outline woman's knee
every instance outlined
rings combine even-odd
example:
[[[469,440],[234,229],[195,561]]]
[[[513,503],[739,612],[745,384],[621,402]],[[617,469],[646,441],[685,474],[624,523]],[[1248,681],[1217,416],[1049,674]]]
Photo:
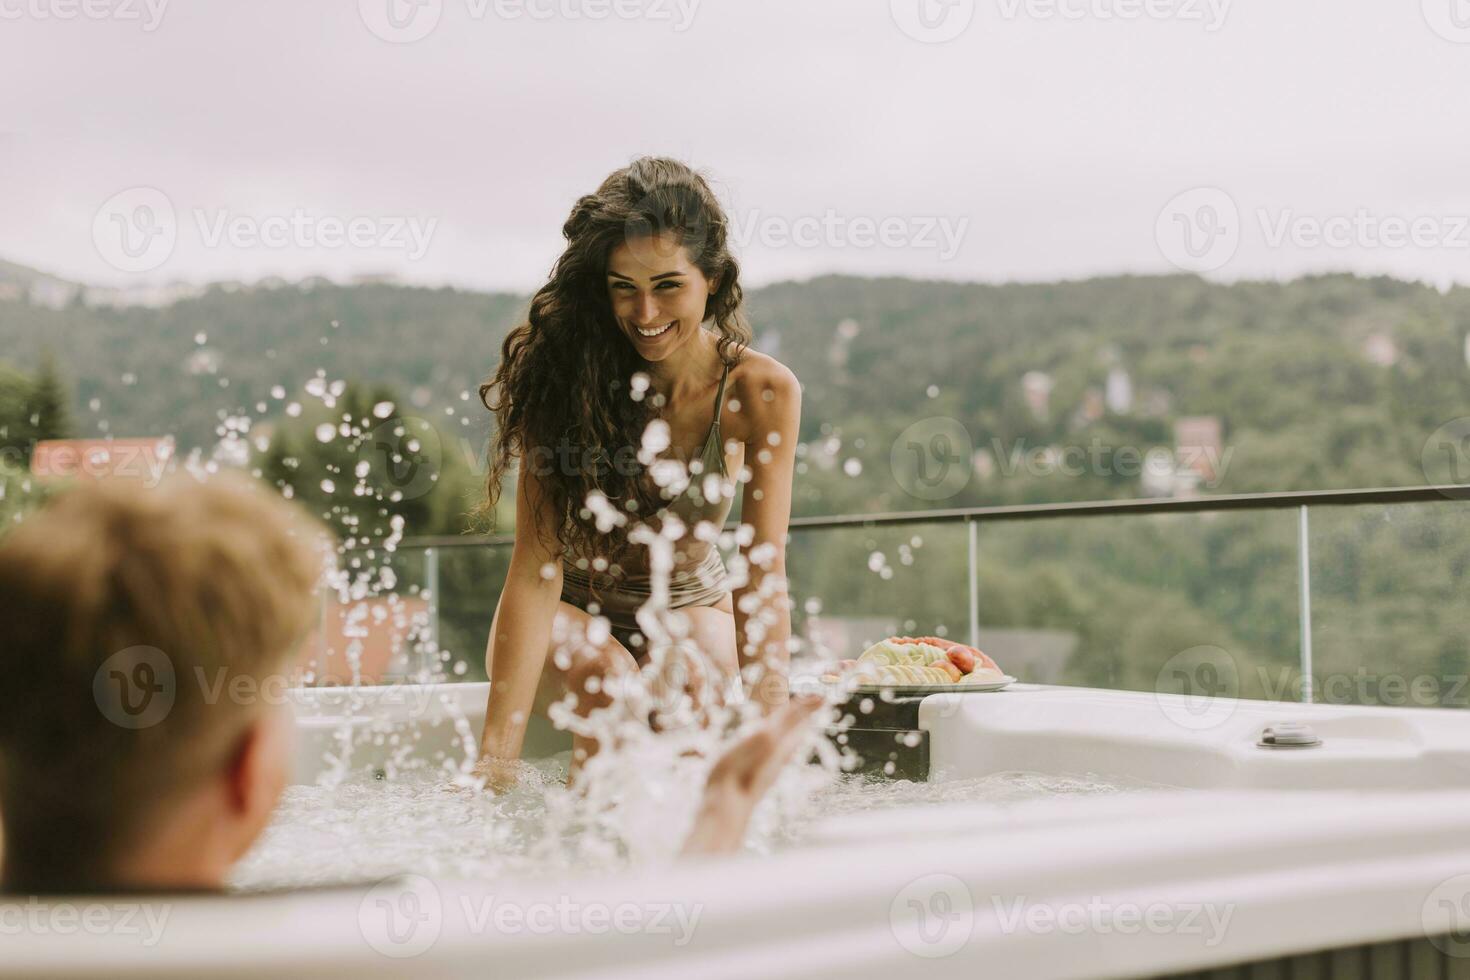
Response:
[[[722,690],[733,684],[738,684],[739,666],[733,615],[720,607],[699,607],[682,610],[690,619],[690,639],[702,654],[711,672],[710,683],[719,685]]]
[[[636,663],[631,653],[617,640],[610,636],[588,635],[592,618],[583,611],[566,612],[559,610],[553,630],[553,665],[563,679],[567,691],[575,695],[578,712],[583,714],[595,708],[608,706],[617,695],[619,685],[626,678],[636,674]]]

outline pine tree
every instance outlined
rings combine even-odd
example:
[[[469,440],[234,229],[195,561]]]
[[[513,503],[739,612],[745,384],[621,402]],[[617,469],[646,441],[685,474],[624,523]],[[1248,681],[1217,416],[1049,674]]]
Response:
[[[39,371],[35,378],[28,402],[31,435],[35,440],[71,438],[72,429],[67,395],[52,353],[48,347],[43,354]]]

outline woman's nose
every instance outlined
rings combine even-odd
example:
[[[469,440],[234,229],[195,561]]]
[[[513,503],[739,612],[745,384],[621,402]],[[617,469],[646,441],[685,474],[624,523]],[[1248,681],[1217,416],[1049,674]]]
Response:
[[[640,296],[637,306],[636,314],[640,323],[647,325],[658,315],[658,306],[653,295],[646,293]]]

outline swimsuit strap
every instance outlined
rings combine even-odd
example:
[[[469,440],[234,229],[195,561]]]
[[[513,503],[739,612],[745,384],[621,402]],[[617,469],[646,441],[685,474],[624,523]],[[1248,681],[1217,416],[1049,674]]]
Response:
[[[719,385],[716,402],[714,420],[713,425],[718,426],[720,420],[723,403],[723,395],[729,370],[729,366],[725,365]]]
[[[724,399],[723,396],[729,369],[727,364],[722,374],[716,401],[715,414],[701,456],[704,466],[704,472],[718,471],[723,476],[728,476],[723,443],[720,437],[720,417]]]

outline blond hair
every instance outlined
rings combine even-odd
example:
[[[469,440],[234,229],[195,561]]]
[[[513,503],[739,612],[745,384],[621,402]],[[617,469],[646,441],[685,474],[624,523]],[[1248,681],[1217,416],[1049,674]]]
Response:
[[[330,541],[320,524],[255,481],[227,473],[202,480],[177,472],[156,488],[104,481],[66,491],[0,539],[0,821],[4,826],[5,879],[89,880],[146,830],[151,815],[191,784],[222,766],[264,704],[258,684],[286,668],[319,620],[317,593]],[[146,681],[146,691],[128,691],[135,680]]]

